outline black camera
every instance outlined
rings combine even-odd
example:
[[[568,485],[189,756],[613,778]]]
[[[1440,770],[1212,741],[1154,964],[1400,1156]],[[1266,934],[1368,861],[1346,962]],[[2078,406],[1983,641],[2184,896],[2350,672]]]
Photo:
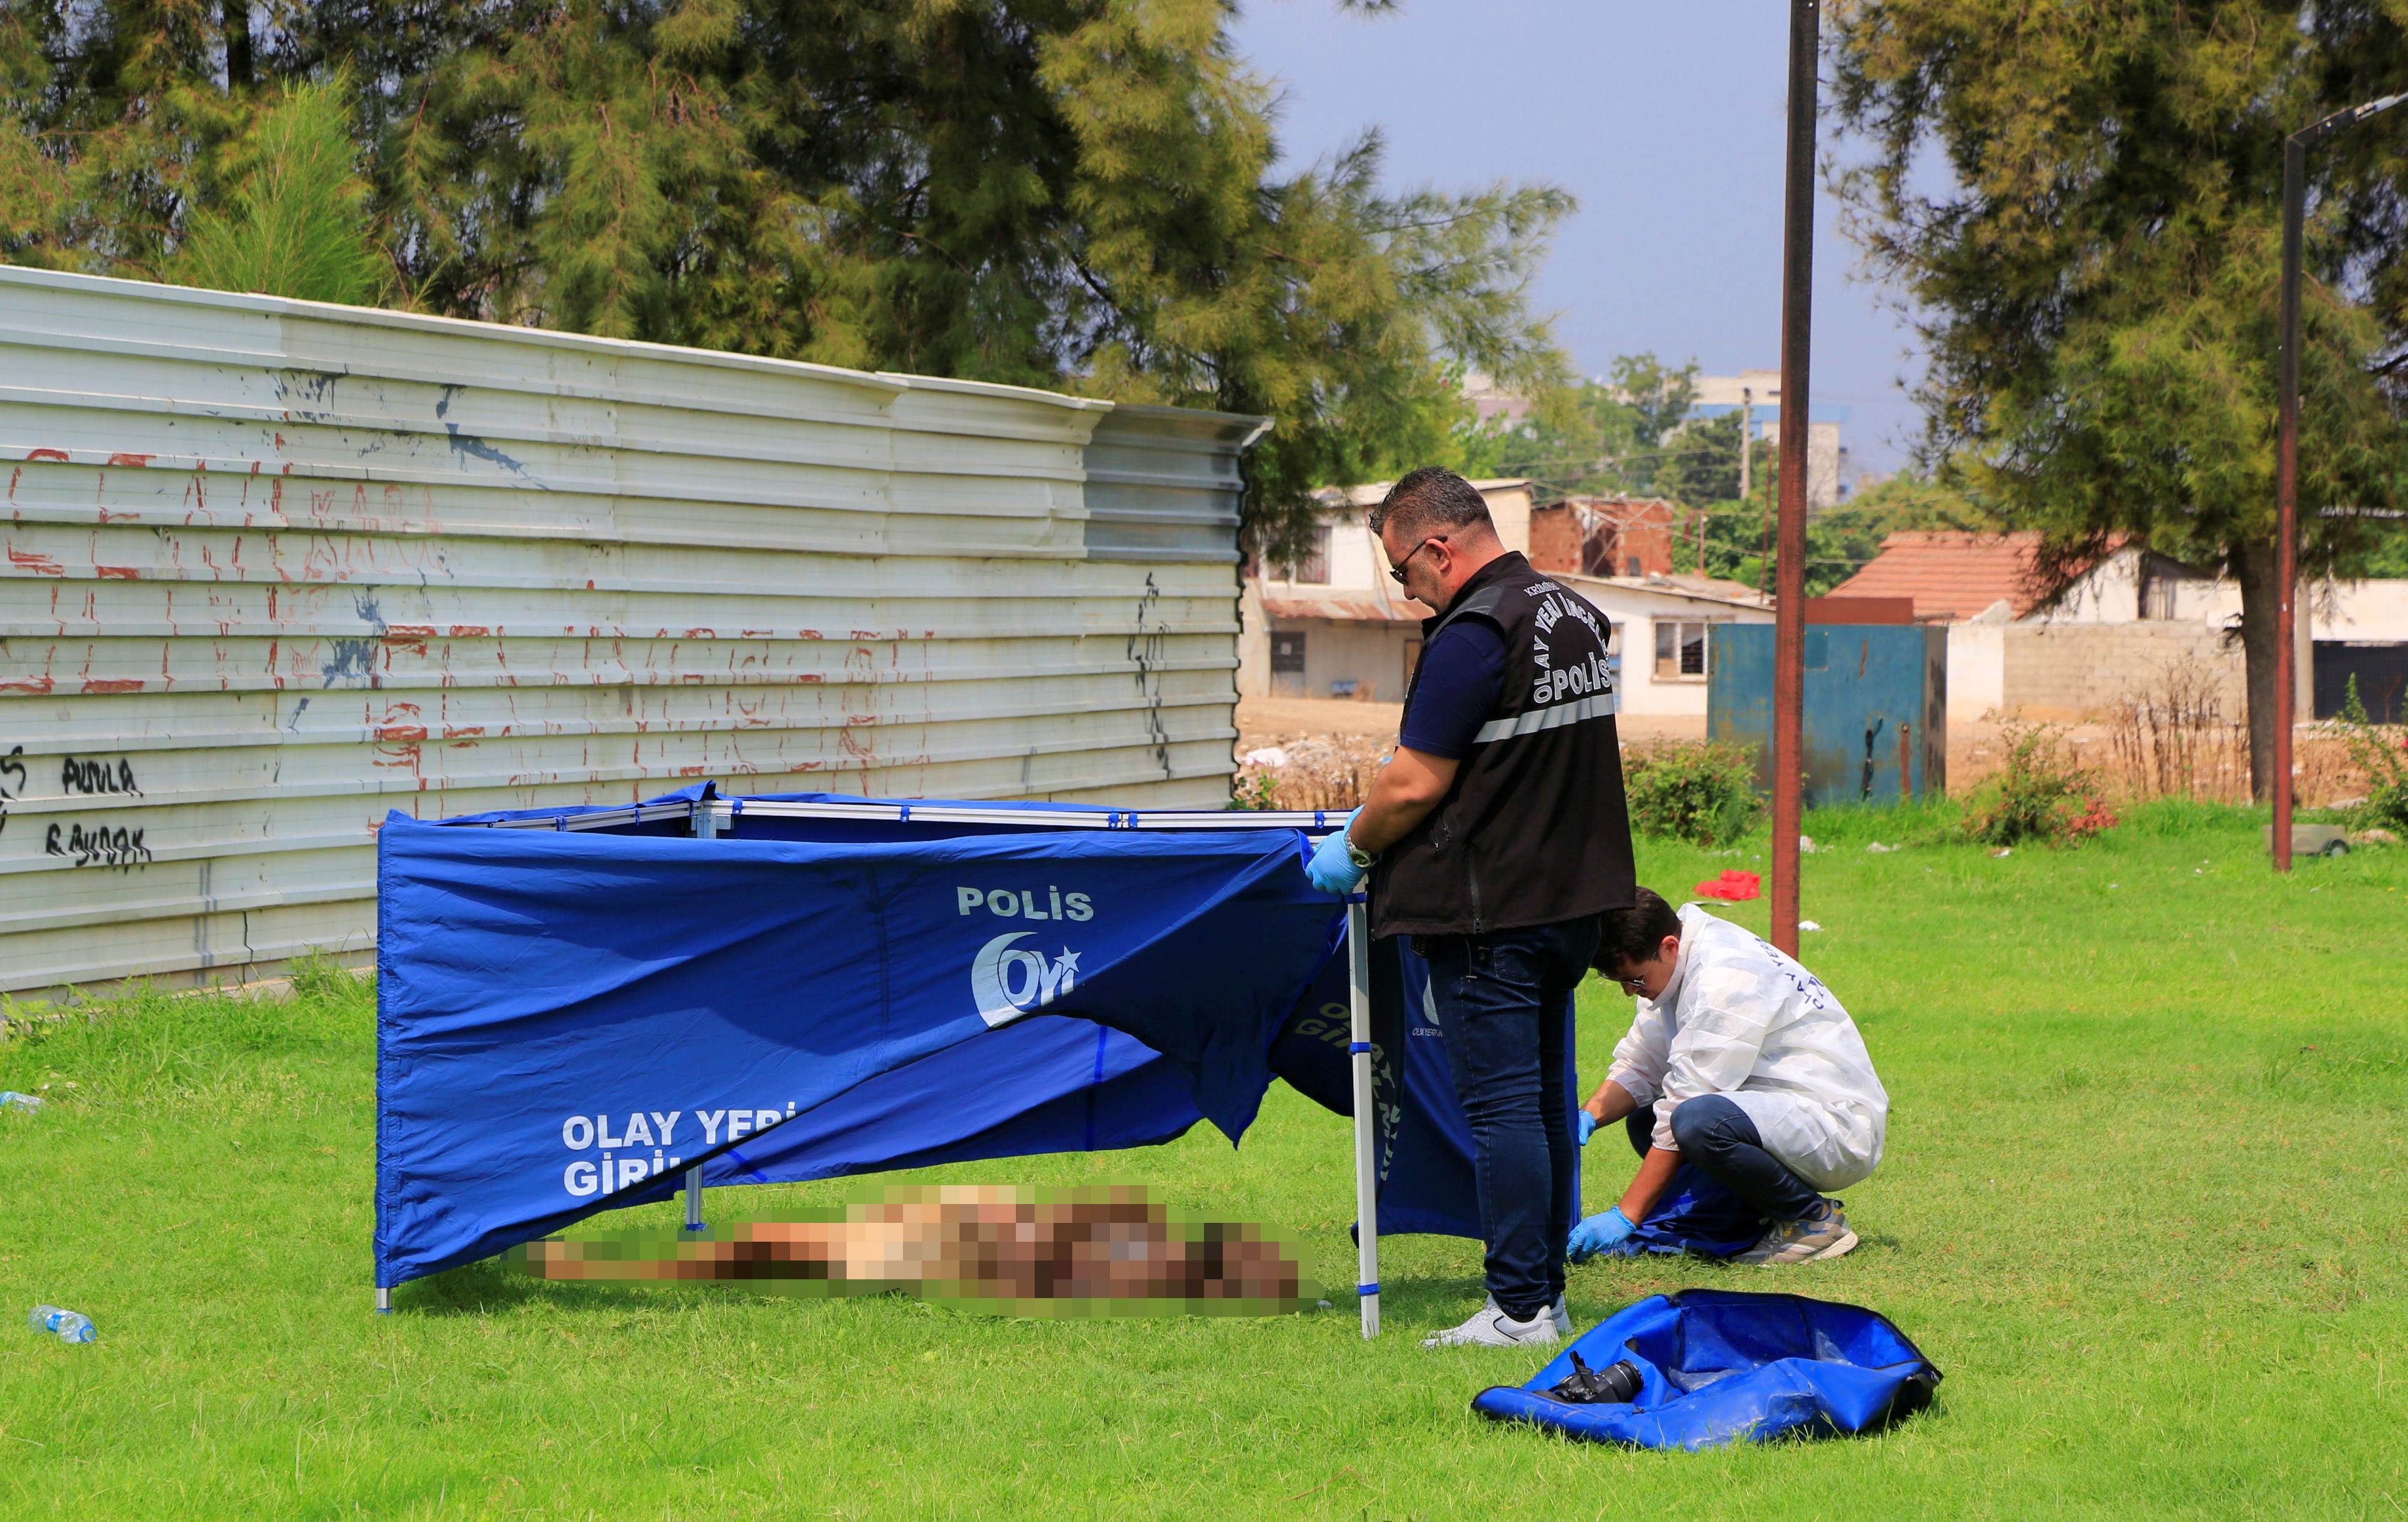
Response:
[[[1574,1371],[1545,1393],[1552,1399],[1568,1403],[1628,1403],[1634,1401],[1643,1386],[1643,1378],[1637,1367],[1628,1360],[1618,1360],[1600,1371],[1591,1370],[1576,1351],[1570,1355]]]

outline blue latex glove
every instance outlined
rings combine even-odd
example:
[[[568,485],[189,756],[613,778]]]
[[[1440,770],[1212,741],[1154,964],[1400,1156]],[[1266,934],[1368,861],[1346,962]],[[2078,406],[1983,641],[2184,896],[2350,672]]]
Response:
[[[1355,867],[1347,853],[1347,836],[1355,811],[1348,813],[1335,831],[1325,838],[1316,848],[1306,867],[1307,878],[1317,890],[1341,896],[1352,894],[1358,888],[1366,875],[1365,869]]]
[[[1568,1241],[1568,1256],[1571,1261],[1579,1262],[1621,1243],[1635,1231],[1635,1225],[1617,1208],[1585,1218],[1574,1228]]]
[[[1579,1144],[1585,1146],[1598,1127],[1598,1123],[1594,1115],[1584,1108],[1575,1111],[1576,1134]]]

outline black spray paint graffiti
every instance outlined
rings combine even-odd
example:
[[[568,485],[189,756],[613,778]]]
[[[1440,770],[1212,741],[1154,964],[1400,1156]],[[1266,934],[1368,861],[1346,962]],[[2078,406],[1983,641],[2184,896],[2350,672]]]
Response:
[[[0,782],[0,830],[5,830],[9,805],[22,796],[27,778],[27,769],[20,758],[23,754],[22,744],[12,746],[6,758],[0,758],[0,777],[14,777],[13,784]]]
[[[144,841],[145,830],[96,826],[88,830],[81,823],[70,826],[63,839],[61,825],[49,826],[44,845],[47,854],[73,858],[73,866],[79,868],[93,864],[128,869],[150,865],[153,857]]]
[[[61,789],[66,794],[90,796],[115,795],[141,796],[142,790],[137,784],[128,758],[119,757],[113,766],[107,759],[69,757],[63,759]]]
[[[1162,674],[1169,628],[1155,612],[1162,596],[1153,573],[1147,573],[1145,593],[1138,608],[1135,630],[1126,641],[1126,657],[1136,668],[1135,676],[1139,692],[1147,701],[1146,717],[1152,752],[1166,779],[1172,771],[1168,751],[1168,737],[1163,722]],[[1149,628],[1148,617],[1156,619]]]

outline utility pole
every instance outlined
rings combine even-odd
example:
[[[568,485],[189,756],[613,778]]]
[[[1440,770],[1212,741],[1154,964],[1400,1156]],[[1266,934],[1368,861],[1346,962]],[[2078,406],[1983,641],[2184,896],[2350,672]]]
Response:
[[[1819,21],[1819,0],[1791,0],[1779,431],[1777,471],[1779,506],[1774,682],[1770,936],[1776,948],[1795,957],[1799,949],[1799,830],[1802,820],[1802,659],[1813,209],[1813,188]]]
[[[2273,702],[2272,856],[2275,870],[2287,873],[2292,868],[2291,832],[2294,798],[2292,773],[2296,699],[2298,545],[2296,483],[2299,419],[2300,316],[2304,213],[2306,149],[2408,99],[2406,92],[2335,112],[2289,136],[2285,141],[2280,323],[2276,579],[2278,596]]]
[[[1741,410],[1742,421],[1739,468],[1740,496],[1742,501],[1752,496],[1752,389],[1742,386]]]

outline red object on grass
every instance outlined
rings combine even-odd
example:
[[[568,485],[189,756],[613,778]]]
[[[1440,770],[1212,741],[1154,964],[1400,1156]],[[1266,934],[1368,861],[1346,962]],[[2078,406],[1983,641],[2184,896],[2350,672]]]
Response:
[[[1755,899],[1759,897],[1760,878],[1758,874],[1736,869],[1726,869],[1715,879],[1697,884],[1695,890],[1699,897],[1732,901]]]

